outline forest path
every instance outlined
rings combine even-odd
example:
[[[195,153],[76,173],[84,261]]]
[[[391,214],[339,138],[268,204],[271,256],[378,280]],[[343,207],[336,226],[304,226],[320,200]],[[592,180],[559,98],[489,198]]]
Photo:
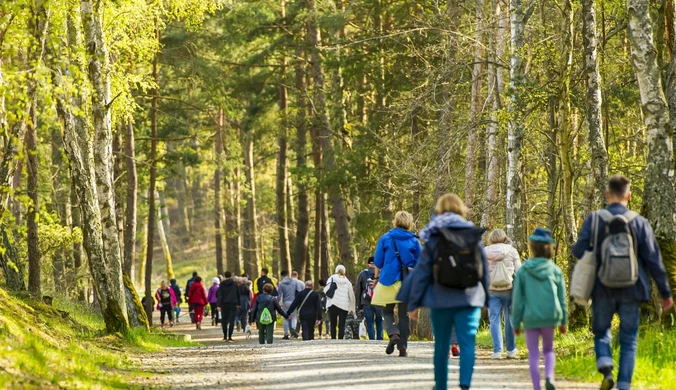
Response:
[[[205,321],[202,331],[195,330],[194,325],[189,323],[180,323],[170,330],[179,333],[190,334],[193,340],[203,343],[204,347],[182,348],[172,348],[166,353],[145,355],[136,359],[136,367],[154,374],[138,385],[155,386],[174,389],[271,389],[279,390],[292,389],[431,389],[434,384],[432,357],[434,348],[431,342],[409,342],[409,358],[401,358],[395,355],[387,356],[384,352],[386,341],[342,341],[320,340],[309,342],[280,340],[282,335],[278,329],[273,345],[258,345],[257,330],[248,341],[240,332],[235,332],[233,343],[224,343],[221,329],[210,325],[210,321]],[[473,378],[472,389],[532,389],[527,360],[490,360],[490,351],[479,350]],[[598,389],[598,384],[581,384],[558,380],[556,389]],[[449,379],[449,389],[456,389],[458,381],[458,358],[450,360]]]

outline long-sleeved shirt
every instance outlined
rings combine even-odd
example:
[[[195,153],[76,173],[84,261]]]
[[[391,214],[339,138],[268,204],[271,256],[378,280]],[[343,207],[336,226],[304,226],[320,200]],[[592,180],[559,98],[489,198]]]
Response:
[[[638,216],[630,224],[636,239],[635,243],[638,255],[639,277],[637,283],[631,287],[616,289],[607,288],[597,279],[592,294],[592,300],[602,300],[606,298],[634,301],[651,301],[651,285],[648,274],[655,280],[657,287],[662,298],[672,297],[665,268],[655,235],[649,222],[643,216]],[[584,222],[577,241],[573,247],[573,253],[577,258],[581,258],[587,250],[591,250],[590,243],[592,239],[592,214]],[[618,203],[608,205],[607,210],[614,215],[624,214],[628,211],[627,207]],[[599,217],[598,224],[599,234],[595,247],[600,248],[604,238],[605,221]],[[596,250],[597,264],[601,263],[601,250]]]
[[[214,284],[209,288],[207,299],[209,303],[216,303],[218,300],[217,293],[219,286],[219,284]]]

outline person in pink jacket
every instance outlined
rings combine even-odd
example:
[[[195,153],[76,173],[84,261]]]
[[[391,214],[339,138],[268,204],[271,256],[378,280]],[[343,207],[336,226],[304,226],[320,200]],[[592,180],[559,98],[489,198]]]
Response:
[[[165,318],[168,314],[169,323],[170,327],[174,325],[174,321],[173,316],[174,307],[176,307],[177,301],[176,297],[172,288],[169,287],[165,281],[161,281],[161,287],[156,291],[155,298],[157,302],[157,308],[160,312],[161,326],[163,330],[165,327]]]

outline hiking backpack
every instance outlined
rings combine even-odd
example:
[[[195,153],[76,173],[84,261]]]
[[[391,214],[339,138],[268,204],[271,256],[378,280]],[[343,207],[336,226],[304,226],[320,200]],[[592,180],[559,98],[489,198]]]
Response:
[[[600,210],[598,214],[605,222],[604,236],[601,246],[601,256],[599,268],[597,274],[600,282],[605,286],[609,288],[623,288],[630,287],[636,284],[639,276],[636,241],[631,222],[637,218],[639,214],[629,210],[625,214],[613,215],[608,210]]]
[[[503,258],[495,263],[493,268],[490,273],[490,283],[491,287],[499,289],[507,289],[512,287],[513,283],[513,269],[511,273],[505,262]]]
[[[451,229],[440,229],[440,235],[438,243],[436,260],[434,266],[434,273],[435,281],[441,285],[449,288],[460,289],[464,289],[474,287],[481,281],[484,272],[480,242],[485,229],[481,228],[469,227],[471,228]]]
[[[375,288],[373,279],[370,278],[366,280],[366,285],[364,290],[362,294],[362,298],[371,301],[373,297],[374,293],[374,288]]]

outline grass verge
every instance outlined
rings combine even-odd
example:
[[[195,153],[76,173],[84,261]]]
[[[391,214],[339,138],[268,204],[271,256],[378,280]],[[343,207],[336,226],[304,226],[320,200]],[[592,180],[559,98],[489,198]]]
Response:
[[[102,318],[86,307],[64,300],[55,300],[53,307],[29,298],[15,297],[0,288],[0,380],[0,388],[45,389],[67,388],[72,389],[123,389],[134,388],[135,379],[150,375],[134,369],[129,359],[132,353],[156,352],[170,346],[194,346],[194,343],[163,337],[161,333],[132,330],[125,334],[106,335]]]

